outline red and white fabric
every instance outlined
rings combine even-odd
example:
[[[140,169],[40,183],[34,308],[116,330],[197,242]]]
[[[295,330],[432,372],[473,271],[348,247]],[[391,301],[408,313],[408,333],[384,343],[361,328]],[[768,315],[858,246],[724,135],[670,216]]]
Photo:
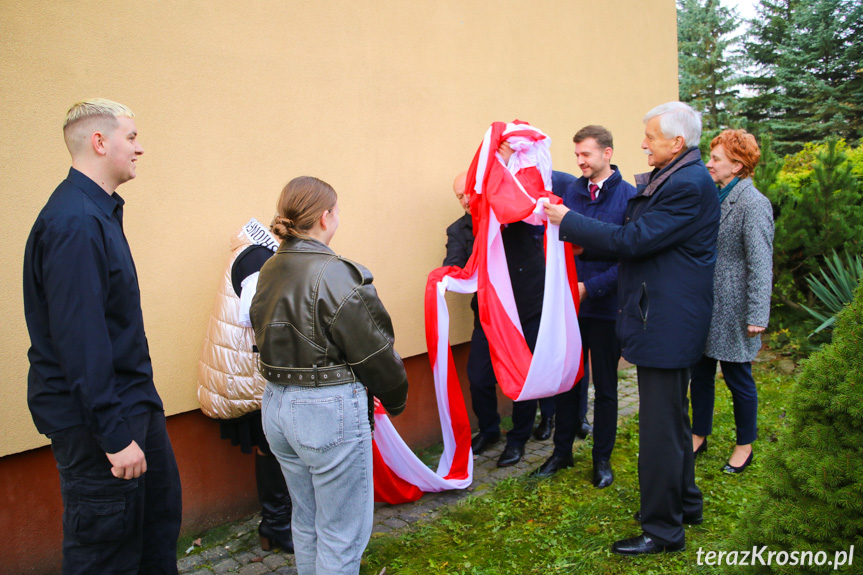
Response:
[[[473,252],[464,268],[451,266],[434,269],[429,275],[425,296],[426,337],[445,446],[436,473],[424,465],[404,443],[381,408],[375,414],[375,499],[392,503],[417,500],[423,493],[466,488],[472,481],[473,464],[470,423],[448,341],[449,319],[445,292],[478,293],[480,322],[488,340],[495,374],[504,393],[515,401],[553,396],[571,388],[581,375],[581,342],[577,319],[578,289],[571,244],[558,241],[558,226],[546,224],[546,276],[541,320],[534,354],[525,341],[514,298],[501,236],[502,226],[521,221],[536,225],[547,223],[542,203],[560,203],[560,198],[551,194],[550,138],[525,122],[495,123],[488,129],[468,171],[467,182],[475,239]],[[514,152],[506,165],[497,150],[504,141]]]

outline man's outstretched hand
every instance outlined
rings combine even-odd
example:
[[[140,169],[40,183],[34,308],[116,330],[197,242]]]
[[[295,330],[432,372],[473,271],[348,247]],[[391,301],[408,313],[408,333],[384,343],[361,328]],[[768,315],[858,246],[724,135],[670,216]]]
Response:
[[[544,208],[549,222],[559,226],[566,213],[571,210],[562,204],[552,204],[548,201],[544,206]]]

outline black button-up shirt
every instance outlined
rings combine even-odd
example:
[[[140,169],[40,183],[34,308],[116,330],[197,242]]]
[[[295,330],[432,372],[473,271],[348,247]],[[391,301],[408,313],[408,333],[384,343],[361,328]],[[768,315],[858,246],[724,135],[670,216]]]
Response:
[[[105,453],[116,453],[129,445],[133,439],[123,419],[150,410],[162,410],[162,403],[154,386],[150,356],[144,329],[136,270],[122,226],[123,200],[118,194],[109,195],[91,179],[75,169],[70,169],[68,176],[55,190],[35,222],[25,247],[23,279],[25,315],[31,342],[29,351],[28,402],[38,432],[46,434],[80,424],[88,425]]]

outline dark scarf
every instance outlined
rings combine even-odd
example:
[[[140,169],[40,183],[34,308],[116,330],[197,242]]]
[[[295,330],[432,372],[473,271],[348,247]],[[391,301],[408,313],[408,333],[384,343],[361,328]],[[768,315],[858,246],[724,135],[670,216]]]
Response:
[[[740,180],[738,177],[735,177],[730,183],[720,189],[718,189],[718,193],[720,204],[723,202]]]
[[[682,167],[697,160],[701,160],[701,155],[698,147],[690,147],[687,151],[681,154],[671,161],[668,165],[661,169],[655,169],[651,172],[635,175],[635,179],[640,190],[639,195],[650,197],[671,175]]]

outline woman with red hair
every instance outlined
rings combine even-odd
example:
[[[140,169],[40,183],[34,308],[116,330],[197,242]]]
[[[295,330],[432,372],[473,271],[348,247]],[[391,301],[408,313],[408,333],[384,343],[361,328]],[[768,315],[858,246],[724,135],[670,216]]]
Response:
[[[713,139],[707,168],[717,185],[721,206],[721,214],[714,279],[714,304],[710,329],[703,358],[692,368],[691,389],[693,416],[692,428],[693,448],[696,456],[707,449],[707,437],[712,431],[716,369],[718,361],[726,383],[732,395],[736,429],[736,447],[722,471],[733,474],[742,472],[751,464],[753,457],[752,444],[757,436],[757,392],[750,365],[761,347],[760,335],[768,324],[772,286],[772,243],[774,232],[773,212],[770,201],[754,187],[751,176],[760,158],[760,151],[755,138],[744,130],[725,130]]]

